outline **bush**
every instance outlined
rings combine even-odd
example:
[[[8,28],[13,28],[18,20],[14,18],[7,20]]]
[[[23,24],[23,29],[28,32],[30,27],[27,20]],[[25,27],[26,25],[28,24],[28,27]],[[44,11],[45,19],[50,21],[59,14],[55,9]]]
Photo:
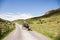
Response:
[[[60,35],[59,35],[55,37],[54,40],[60,40]]]
[[[29,20],[26,21],[30,24],[33,24],[33,21]]]
[[[6,35],[14,29],[15,29],[15,24],[10,23],[12,22],[6,21],[8,22],[4,21],[5,22],[0,21],[0,39],[4,38]]]

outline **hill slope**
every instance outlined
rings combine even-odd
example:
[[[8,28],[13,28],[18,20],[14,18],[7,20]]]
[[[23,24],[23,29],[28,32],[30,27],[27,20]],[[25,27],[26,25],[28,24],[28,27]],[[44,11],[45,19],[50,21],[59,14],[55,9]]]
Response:
[[[57,10],[52,10],[47,12],[45,15],[38,17],[36,17],[28,19],[26,20],[30,23],[30,27],[31,29],[43,34],[55,40],[60,40],[60,9],[55,9]]]
[[[17,19],[19,20],[15,20],[11,22],[17,22],[18,24],[22,24],[23,23],[23,19]]]
[[[53,10],[51,10],[47,12],[43,15],[39,17],[36,17],[28,19],[26,20],[33,20],[31,21],[36,20],[48,18],[52,18],[50,17],[57,19],[59,19],[60,20],[59,16],[60,18],[60,7],[59,9]]]
[[[4,37],[10,32],[14,29],[15,29],[15,24],[7,20],[1,19],[0,17],[0,40]]]

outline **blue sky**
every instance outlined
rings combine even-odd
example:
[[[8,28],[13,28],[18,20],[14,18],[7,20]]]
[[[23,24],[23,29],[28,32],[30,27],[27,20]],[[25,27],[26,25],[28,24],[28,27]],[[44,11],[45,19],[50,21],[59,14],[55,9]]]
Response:
[[[42,16],[40,15],[46,14],[44,13],[50,10],[55,9],[56,9],[60,7],[60,0],[0,0],[0,18],[6,19],[9,20],[21,19],[25,19],[37,16]]]

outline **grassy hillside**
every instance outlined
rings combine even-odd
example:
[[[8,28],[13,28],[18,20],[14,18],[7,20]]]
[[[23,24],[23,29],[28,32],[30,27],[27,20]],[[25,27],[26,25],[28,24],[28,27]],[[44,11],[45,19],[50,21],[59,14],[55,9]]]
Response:
[[[51,10],[45,13],[43,16],[37,17],[32,18],[28,19],[27,20],[30,25],[30,28],[33,30],[43,34],[49,37],[54,40],[60,40],[60,7],[59,9],[53,10]],[[21,23],[21,20],[16,20],[16,22]]]
[[[2,40],[2,38],[3,38],[14,29],[15,29],[15,24],[11,22],[0,18],[0,40]]]
[[[18,22],[16,23],[22,24],[23,23],[23,19],[19,19],[17,20],[12,21],[14,22]]]
[[[42,16],[38,17],[36,17],[28,19],[26,20],[30,23],[30,27],[31,29],[43,34],[53,39],[54,40],[60,40],[60,9],[55,9],[57,10],[53,10],[46,12],[47,13]]]

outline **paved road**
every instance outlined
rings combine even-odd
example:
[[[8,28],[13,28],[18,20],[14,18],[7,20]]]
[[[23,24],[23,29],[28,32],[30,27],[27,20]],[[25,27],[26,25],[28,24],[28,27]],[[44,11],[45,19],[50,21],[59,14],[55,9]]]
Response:
[[[12,32],[6,37],[2,40],[51,40],[51,39],[45,36],[34,31],[29,31],[22,29],[22,25],[20,25],[16,23],[16,29]]]

